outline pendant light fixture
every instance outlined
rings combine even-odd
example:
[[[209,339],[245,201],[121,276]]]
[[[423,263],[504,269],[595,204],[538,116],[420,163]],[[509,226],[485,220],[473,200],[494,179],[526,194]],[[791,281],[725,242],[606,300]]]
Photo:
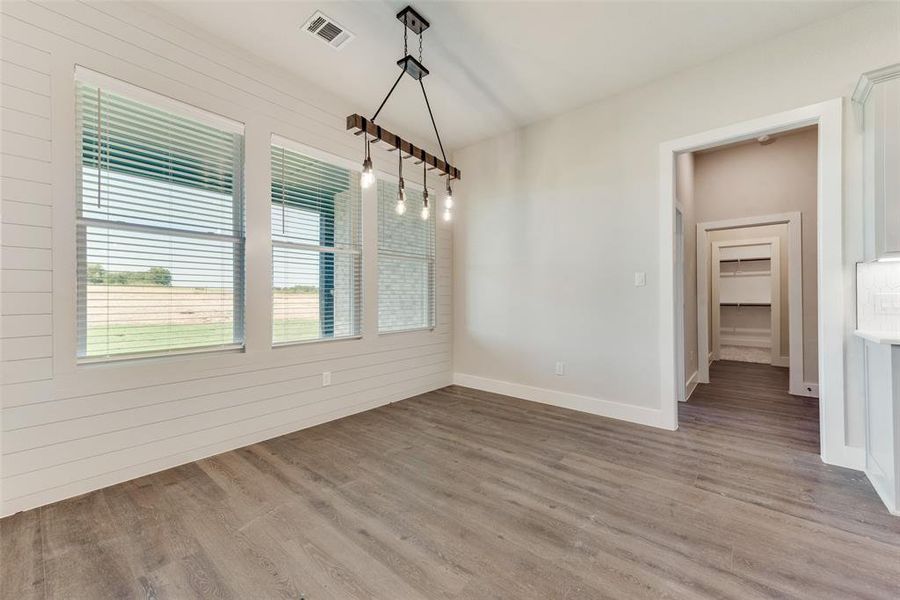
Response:
[[[422,220],[428,220],[430,211],[428,202],[429,202],[427,183],[426,184],[423,189],[423,206],[421,212],[421,216]],[[423,161],[423,181],[427,182],[427,176],[426,167]]]
[[[403,36],[404,56],[396,62],[402,71],[370,120],[355,113],[347,117],[347,129],[364,138],[365,150],[360,181],[363,188],[369,188],[375,180],[373,165],[370,150],[370,145],[385,142],[388,151],[399,151],[399,185],[397,203],[395,209],[399,216],[406,213],[406,198],[405,185],[402,175],[402,161],[411,158],[423,166],[423,205],[420,215],[426,221],[430,216],[429,197],[427,187],[427,170],[437,170],[447,177],[446,195],[443,216],[445,221],[451,221],[451,211],[454,201],[449,181],[461,178],[461,171],[448,163],[424,85],[423,78],[430,73],[422,62],[423,32],[430,27],[430,23],[411,7],[407,6],[395,16],[404,26]],[[401,80],[404,74],[408,74],[419,83],[441,152],[442,160],[376,124],[376,119]],[[418,60],[409,54],[407,38],[409,30],[419,36],[419,49]]]
[[[448,176],[446,188],[445,205],[443,216],[444,221],[449,222],[452,218],[451,210],[453,206],[454,201],[451,188],[449,176]]]
[[[404,215],[406,211],[406,198],[405,185],[402,172],[403,163],[402,152],[399,155],[399,165],[398,169],[399,175],[398,198],[395,210],[398,215]]]
[[[370,155],[370,148],[368,139],[368,136],[364,134],[364,145],[365,143],[364,151],[365,153],[360,180],[361,187],[365,188],[369,188],[375,180],[373,165]]]

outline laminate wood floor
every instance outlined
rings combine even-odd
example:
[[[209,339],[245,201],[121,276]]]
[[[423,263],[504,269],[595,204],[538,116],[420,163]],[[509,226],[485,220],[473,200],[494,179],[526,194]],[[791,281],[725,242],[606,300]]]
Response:
[[[818,456],[816,400],[787,396],[787,372],[770,366],[721,361],[713,367],[711,385],[701,386],[681,411],[679,432],[666,432],[455,386],[7,518],[2,521],[2,598],[142,598],[337,599],[502,598],[506,599],[609,598],[900,598],[900,518],[890,517],[861,473],[823,465]]]

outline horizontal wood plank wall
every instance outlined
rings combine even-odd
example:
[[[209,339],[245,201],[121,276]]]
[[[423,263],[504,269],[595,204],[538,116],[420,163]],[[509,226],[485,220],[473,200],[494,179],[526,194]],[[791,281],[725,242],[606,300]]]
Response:
[[[375,191],[364,195],[364,338],[272,349],[269,342],[271,253],[268,226],[268,139],[274,133],[357,162],[362,144],[345,130],[344,116],[366,106],[351,106],[298,78],[250,58],[224,42],[201,36],[162,11],[135,4],[38,3],[22,2],[0,5],[2,20],[2,149],[2,282],[0,344],[2,387],[2,516],[398,400],[451,383],[451,230],[439,222],[437,244],[437,326],[434,331],[377,336]],[[75,364],[74,264],[75,214],[74,68],[77,64],[245,123],[247,146],[247,351],[79,367]],[[322,388],[322,371],[332,372],[332,385]],[[376,163],[393,165],[393,159],[376,157]]]

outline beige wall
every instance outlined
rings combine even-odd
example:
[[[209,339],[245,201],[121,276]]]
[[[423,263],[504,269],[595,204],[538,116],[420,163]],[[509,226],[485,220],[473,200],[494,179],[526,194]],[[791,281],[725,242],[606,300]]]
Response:
[[[816,197],[817,131],[813,128],[782,136],[766,147],[756,143],[746,143],[714,151],[694,154],[693,190],[694,216],[698,223],[797,211],[801,212],[802,234],[803,349],[804,353],[803,382],[817,383],[817,284]],[[783,344],[787,341],[787,309],[782,314]],[[782,272],[786,274],[786,247],[782,247]],[[685,257],[696,256],[696,245],[686,249]],[[686,281],[685,290],[696,290],[696,282]],[[787,299],[786,280],[782,287],[782,298]],[[756,233],[744,232],[740,234],[756,238]]]
[[[659,146],[665,141],[839,97],[845,98],[843,141],[844,227],[842,240],[845,278],[844,309],[847,442],[857,447],[863,443],[863,344],[852,333],[855,322],[854,264],[863,257],[862,140],[847,100],[862,72],[896,62],[900,54],[900,4],[868,4],[627,92],[459,150],[453,160],[465,175],[455,189],[461,199],[454,223],[453,299],[454,319],[453,352],[455,373],[497,382],[512,382],[532,390],[532,396],[551,400],[565,393],[577,395],[578,404],[625,419],[638,412],[659,411],[664,401],[660,376],[673,359],[659,348],[660,285]],[[634,272],[646,272],[647,286],[634,287]],[[554,361],[567,361],[565,376],[554,376]]]

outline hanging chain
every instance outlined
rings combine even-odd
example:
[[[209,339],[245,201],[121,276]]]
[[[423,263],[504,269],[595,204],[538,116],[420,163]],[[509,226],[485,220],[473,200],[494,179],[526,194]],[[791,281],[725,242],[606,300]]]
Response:
[[[408,45],[407,40],[408,30],[404,23],[404,29],[403,44],[404,42],[403,50],[403,54],[405,57],[408,53]]]
[[[421,64],[422,60],[422,47],[423,49],[422,40],[423,36],[421,31],[419,34],[419,61]]]

